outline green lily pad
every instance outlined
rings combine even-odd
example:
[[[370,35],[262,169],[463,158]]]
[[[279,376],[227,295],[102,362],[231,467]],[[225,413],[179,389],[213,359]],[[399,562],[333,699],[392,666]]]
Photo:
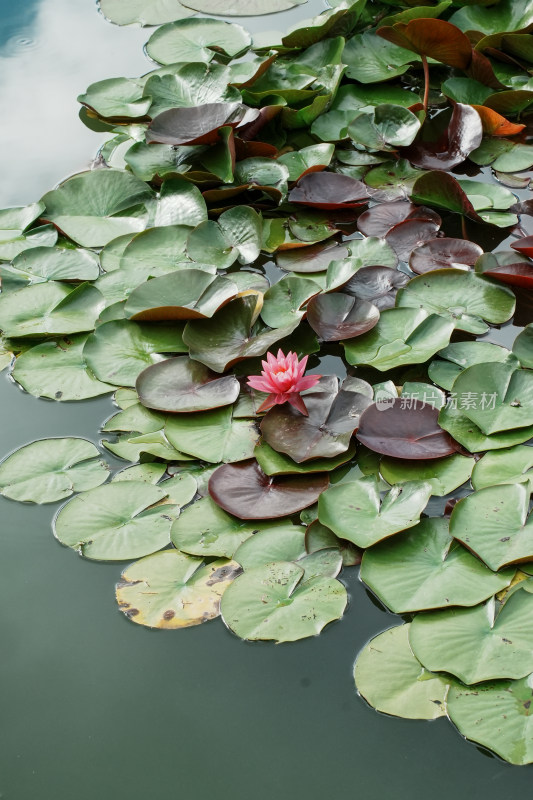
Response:
[[[53,223],[62,232],[83,247],[102,247],[118,236],[143,230],[146,226],[147,217],[145,205],[153,196],[153,192],[145,183],[129,173],[117,170],[105,169],[84,172],[74,176],[43,196],[42,201],[45,205],[43,217]]]
[[[432,495],[439,496],[445,496],[469,480],[471,474],[474,467],[474,459],[457,454],[438,459],[416,461],[385,457],[380,461],[380,471],[386,481],[390,484],[400,484],[413,480],[429,482],[432,487]]]
[[[340,537],[352,542],[360,547],[368,547],[385,538],[417,524],[431,494],[431,484],[421,481],[410,481],[400,486],[394,486],[381,501],[377,479],[373,476],[333,486],[326,490],[319,498],[319,519],[321,523],[331,529]]]
[[[491,165],[493,169],[503,172],[514,172],[529,169],[533,164],[533,147],[507,139],[498,139],[490,137],[484,139],[480,147],[470,153],[469,158],[477,164],[484,166]]]
[[[97,256],[93,252],[88,250],[52,247],[34,247],[21,253],[15,257],[11,266],[4,266],[0,269],[3,289],[24,287],[24,286],[53,280],[78,281],[93,281],[97,279],[100,273]]]
[[[385,104],[377,106],[370,111],[360,111],[348,127],[348,134],[352,141],[372,150],[387,151],[394,151],[397,147],[411,145],[420,128],[420,122],[414,113],[399,105]]]
[[[447,701],[447,708],[450,719],[465,737],[489,748],[512,764],[519,765],[528,764],[533,761],[533,732],[531,722],[530,707],[533,696],[532,677],[528,676],[520,680],[486,683],[477,687],[474,692],[471,687],[452,686],[449,691]]]
[[[294,641],[319,634],[328,623],[341,617],[347,604],[346,588],[334,578],[318,577],[302,582],[305,569],[291,562],[279,561],[246,570],[234,583],[221,604],[221,612],[223,620],[229,629],[242,639],[253,640],[273,640],[279,642]]]
[[[154,32],[146,44],[146,52],[154,61],[165,65],[181,62],[200,62],[209,63],[215,56],[223,60],[243,55],[251,45],[251,37],[241,26],[210,18],[195,18],[193,19],[183,19],[163,25]]]
[[[262,0],[187,0],[188,6],[198,12],[211,15],[232,16],[250,16],[270,14],[284,11],[307,2],[307,0],[273,0],[266,9]]]
[[[464,31],[472,30],[481,32],[485,35],[496,34],[504,31],[509,32],[520,30],[533,24],[533,10],[526,0],[500,0],[499,4],[486,8],[476,5],[469,5],[454,12],[449,21]]]
[[[98,449],[89,441],[79,438],[52,438],[39,440],[18,449],[0,463],[0,492],[3,496],[22,502],[44,503],[53,502],[69,497],[72,493],[91,489],[105,482],[108,476],[109,467],[100,457]]]
[[[529,481],[529,488],[533,490],[533,447],[518,445],[510,448],[487,453],[476,463],[472,475],[472,484],[475,490],[481,489],[495,485]]]
[[[139,376],[136,383],[139,398],[143,405],[160,411],[185,413],[202,411],[234,403],[240,393],[240,385],[235,376],[231,375],[218,378],[202,364],[186,357],[170,358],[152,365],[143,371]]]
[[[123,0],[99,0],[100,9],[105,18],[118,25],[127,25],[137,23],[144,26],[159,25],[193,15],[194,11],[184,7],[178,0],[128,0],[128,4],[124,4]]]
[[[361,578],[390,610],[397,614],[453,606],[473,606],[485,600],[509,585],[515,573],[514,567],[496,574],[449,535],[447,519],[437,518],[427,518],[406,532],[391,539],[380,543],[365,551],[361,565]]]
[[[367,702],[377,710],[390,715],[411,719],[434,719],[446,715],[446,698],[449,682],[443,677],[431,673],[424,668],[413,654],[409,644],[409,624],[404,624],[387,630],[372,639],[359,654],[355,665],[354,676],[357,689]]]
[[[86,363],[99,380],[125,386],[134,386],[139,373],[148,366],[164,359],[166,353],[177,353],[186,351],[181,334],[181,327],[174,324],[144,323],[123,320],[108,322],[98,327],[94,333],[89,336],[83,352]]]
[[[124,308],[126,318],[138,321],[157,322],[164,321],[209,318],[223,305],[238,294],[238,287],[228,278],[212,275],[202,270],[186,269],[149,280],[132,291]]]
[[[132,621],[151,628],[173,630],[201,624],[220,615],[220,600],[224,592],[241,570],[238,564],[224,559],[213,561],[205,566],[202,559],[194,558],[173,549],[148,556],[127,567],[122,574],[120,582],[116,586],[116,598],[120,610]]]
[[[199,556],[220,556],[233,557],[242,544],[250,538],[265,534],[276,535],[283,539],[287,536],[290,542],[295,533],[303,537],[303,530],[289,520],[245,522],[225,512],[209,497],[203,497],[184,511],[172,526],[171,536],[174,544],[181,551]]]
[[[398,291],[396,303],[398,307],[407,307],[418,308],[441,315],[450,315],[457,329],[477,334],[484,334],[488,329],[487,321],[493,324],[500,324],[510,319],[515,309],[515,297],[510,289],[496,285],[485,278],[471,272],[465,272],[453,269],[440,269],[414,278],[403,288]]]
[[[232,407],[227,406],[209,411],[184,414],[174,414],[168,418],[165,427],[165,434],[170,443],[177,449],[202,460],[213,463],[242,461],[251,458],[259,437],[259,433],[253,420],[233,418]]]
[[[142,118],[147,114],[151,104],[151,97],[143,97],[143,81],[124,78],[110,78],[91,84],[87,89],[85,93],[78,96],[77,101],[95,111],[102,118],[133,119]]]
[[[166,465],[161,463],[153,462],[147,462],[124,468],[119,471],[111,478],[111,482],[132,481],[140,481],[156,485],[166,472]]]
[[[530,428],[533,424],[533,373],[508,363],[485,363],[468,367],[455,379],[452,396],[465,417],[467,417],[486,435],[523,428]]]
[[[528,324],[517,337],[513,345],[513,353],[523,366],[529,368],[533,368],[533,324]]]
[[[479,342],[454,342],[438,353],[439,358],[431,362],[428,368],[428,374],[432,381],[447,391],[451,391],[455,380],[465,368],[481,363],[500,362],[513,364],[517,366],[518,362],[508,349],[492,343],[483,341]]]
[[[450,533],[484,561],[494,571],[510,564],[533,559],[533,519],[528,518],[530,495],[528,485],[514,483],[484,488],[459,501],[454,508],[450,521]]]
[[[174,507],[167,504],[158,505],[166,496],[164,489],[142,482],[124,481],[95,488],[76,496],[61,509],[54,522],[54,534],[61,543],[75,549],[80,555],[93,560],[114,561],[135,558],[152,553],[165,547],[170,542],[170,529],[173,519],[169,512],[175,512]]]
[[[262,355],[276,342],[290,334],[298,324],[299,320],[281,328],[271,329],[260,323],[255,321],[257,306],[256,296],[252,295],[235,299],[221,309],[208,321],[194,320],[187,323],[183,335],[184,341],[189,347],[190,357],[203,363],[215,372],[221,373],[236,363],[245,359]]]
[[[53,281],[48,281],[4,294],[0,298],[0,327],[7,337],[40,337],[48,335],[61,335],[92,330],[99,315],[105,304],[102,294],[94,287],[86,283],[74,288],[66,284]]]
[[[334,153],[334,144],[317,144],[286,153],[278,157],[278,162],[287,167],[289,174],[288,176],[290,181],[296,181],[305,174],[311,171],[319,171],[329,165]]]
[[[2,234],[0,240],[4,241],[4,237],[8,239],[21,234],[41,215],[44,210],[44,204],[41,202],[40,202],[21,207],[13,207],[0,210],[0,230]]]
[[[271,328],[282,327],[289,325],[303,318],[305,311],[302,307],[313,296],[320,292],[321,288],[315,281],[309,278],[290,275],[281,279],[265,293],[263,306],[261,310],[261,316],[264,322]]]
[[[221,214],[217,223],[211,220],[201,224],[190,234],[187,244],[187,252],[192,260],[205,261],[216,264],[219,269],[230,267],[237,259],[242,265],[254,262],[260,254],[262,235],[262,219],[253,209],[245,206],[233,208]]]
[[[342,559],[342,566],[347,567],[357,565],[361,563],[362,552],[356,547],[352,543],[338,537],[328,528],[320,523],[318,519],[316,519],[308,525],[305,538],[306,551],[310,554],[326,549],[330,550],[333,548],[340,552]]]
[[[291,529],[282,526],[263,529],[249,537],[239,545],[233,557],[245,570],[264,565],[276,561],[297,561],[306,555],[305,540],[305,527],[293,525]]]
[[[7,231],[7,238],[0,238],[0,262],[5,261],[11,261],[19,254],[29,249],[39,247],[50,247],[56,244],[58,237],[57,230],[51,225],[44,225],[33,229],[25,233],[20,233],[11,231]]]
[[[113,385],[98,380],[88,368],[83,354],[88,335],[81,334],[40,343],[24,351],[16,358],[11,375],[26,391],[35,396],[65,401],[82,400],[108,393],[114,389]]]
[[[241,98],[240,92],[234,87],[229,85],[232,81],[232,76],[229,68],[224,66],[212,63],[208,64],[195,62],[168,67],[172,72],[164,74],[162,70],[151,75],[146,82],[144,88],[144,94],[152,99],[148,111],[152,118],[171,108],[199,106],[207,103],[228,102],[240,102]]]
[[[275,450],[265,442],[261,442],[254,450],[254,455],[264,473],[268,475],[283,475],[330,471],[335,469],[350,460],[355,455],[355,443],[352,443],[346,451],[334,457],[317,458],[298,463],[288,456]]]
[[[346,74],[350,79],[358,81],[363,84],[376,83],[389,80],[405,73],[411,63],[421,60],[419,56],[412,52],[389,42],[378,36],[374,32],[369,31],[353,36],[347,42],[343,54],[343,61],[347,66]],[[364,58],[361,57],[364,52]]]
[[[366,364],[383,372],[400,365],[423,363],[448,344],[454,325],[452,319],[436,314],[429,314],[422,309],[408,308],[396,308],[383,311],[377,324],[372,330],[354,339],[344,342],[345,353],[348,363],[357,365]]]
[[[533,594],[520,589],[508,597],[502,607],[493,597],[483,605],[471,608],[436,611],[416,616],[411,625],[409,636],[410,645],[416,657],[431,671],[445,671],[456,676],[464,683],[469,685],[483,681],[504,678],[523,678],[533,670],[533,631],[529,623],[533,606]]]

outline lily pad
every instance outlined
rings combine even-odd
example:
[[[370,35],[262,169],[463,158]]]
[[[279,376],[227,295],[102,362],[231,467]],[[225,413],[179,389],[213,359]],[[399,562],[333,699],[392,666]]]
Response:
[[[438,353],[439,358],[431,362],[428,368],[428,374],[432,381],[447,391],[451,391],[455,380],[460,373],[467,367],[482,363],[496,362],[509,363],[518,366],[518,361],[508,349],[490,342],[481,341],[454,342]]]
[[[214,264],[220,269],[229,267],[237,260],[242,264],[252,263],[258,258],[261,247],[262,231],[262,221],[260,216],[251,208],[244,206],[233,208],[221,214],[217,223],[211,220],[201,224],[191,233],[188,239],[187,248],[188,253],[191,258],[198,261],[207,261]]]
[[[415,114],[403,106],[391,104],[381,104],[368,111],[359,111],[348,127],[348,135],[352,141],[369,149],[387,152],[393,151],[399,147],[411,145],[420,128],[420,121]]]
[[[235,551],[234,559],[246,570],[267,564],[274,561],[296,561],[306,556],[305,539],[305,527],[293,525],[291,530],[280,527],[265,528],[246,539]]]
[[[219,616],[221,596],[241,570],[238,563],[224,559],[213,561],[206,565],[202,561],[174,550],[169,550],[148,556],[127,567],[122,574],[120,582],[116,586],[116,597],[120,610],[132,621],[151,628],[173,630],[200,624]]]
[[[277,405],[268,411],[261,423],[261,430],[264,441],[275,450],[286,454],[299,464],[313,459],[334,457],[348,450],[354,430],[358,427],[361,414],[372,401],[372,390],[369,384],[358,378],[347,378],[340,387],[336,376],[328,376],[320,379],[319,383],[304,395],[304,400],[308,413],[307,417],[288,404]]]
[[[72,493],[91,489],[105,482],[108,476],[109,467],[100,457],[98,449],[89,441],[79,438],[53,438],[39,440],[18,449],[0,463],[0,492],[3,496],[22,502],[44,503],[53,502],[69,497]]]
[[[471,687],[452,686],[448,694],[447,708],[450,719],[465,737],[491,749],[511,764],[519,765],[528,764],[533,761],[533,736],[531,724],[530,706],[533,698],[532,677],[528,676],[522,679],[514,681],[498,681],[484,684],[473,691]]]
[[[0,298],[0,327],[5,335],[11,337],[37,337],[75,333],[92,330],[99,315],[105,304],[102,294],[94,287],[86,283],[74,288],[66,284],[54,281],[50,281],[3,294]]]
[[[137,119],[145,117],[151,105],[151,97],[143,97],[144,86],[142,80],[138,80],[123,78],[110,78],[102,80],[90,85],[84,94],[79,95],[76,100],[96,112],[100,117],[111,119]]]
[[[283,540],[292,541],[295,534],[303,539],[303,532],[300,526],[293,525],[289,519],[283,519],[275,522],[267,521],[245,522],[225,512],[209,497],[203,497],[182,512],[179,518],[174,522],[171,533],[172,541],[179,550],[198,556],[220,556],[233,557],[237,550],[248,539],[263,535],[276,536]]]
[[[253,420],[233,418],[233,410],[231,406],[207,411],[184,414],[174,414],[168,417],[165,427],[165,435],[169,442],[178,450],[205,461],[213,463],[242,461],[251,458],[260,435]]]
[[[190,357],[201,362],[217,373],[221,373],[238,362],[244,359],[262,355],[276,342],[292,333],[299,322],[299,319],[282,328],[271,329],[255,320],[257,313],[257,299],[254,295],[237,298],[216,313],[210,321],[195,320],[187,323],[184,332],[184,341],[189,347]]]
[[[357,439],[372,451],[397,458],[418,460],[437,459],[452,455],[457,449],[456,443],[438,424],[439,410],[432,405],[423,401],[413,400],[407,403],[400,397],[383,406],[377,403],[371,404],[360,417]]]
[[[355,453],[355,444],[352,442],[349,448],[344,452],[336,456],[312,459],[298,463],[288,456],[277,451],[264,441],[257,445],[254,451],[254,455],[264,473],[268,475],[284,475],[332,471],[352,459]]]
[[[411,461],[403,457],[394,458],[388,457],[383,458],[380,463],[380,471],[384,479],[390,484],[399,484],[412,480],[421,480],[432,484],[432,495],[443,497],[468,481],[474,467],[474,459],[466,457],[456,453],[440,459]]]
[[[108,322],[98,327],[88,339],[83,352],[86,363],[99,380],[123,386],[134,386],[139,373],[149,365],[164,360],[166,353],[177,353],[186,351],[181,335],[181,328],[177,325],[153,323],[138,323],[131,321],[124,320]]]
[[[319,520],[340,537],[354,543],[359,547],[368,547],[383,539],[417,524],[431,494],[431,484],[421,481],[412,481],[393,487],[383,499],[380,498],[378,480],[372,476],[355,481],[334,485],[322,494],[319,499]]]
[[[477,334],[484,334],[488,329],[487,321],[493,324],[500,324],[509,320],[515,311],[515,298],[512,292],[504,287],[500,287],[476,274],[452,269],[441,269],[412,279],[409,284],[397,293],[397,306],[418,308],[441,315],[449,314],[457,329]]]
[[[99,7],[105,18],[118,25],[126,25],[137,23],[144,26],[159,25],[193,15],[193,11],[185,7],[177,0],[128,0],[128,4],[124,4],[123,0],[99,0]]]
[[[382,311],[378,324],[368,333],[344,343],[346,358],[348,363],[357,365],[366,364],[383,372],[400,365],[422,363],[448,344],[454,326],[453,321],[438,314],[429,315],[423,309],[407,308],[395,308]]]
[[[195,18],[193,19],[183,19],[163,25],[154,32],[146,44],[146,52],[154,61],[165,65],[181,62],[203,62],[208,63],[216,57],[227,60],[244,54],[251,45],[251,37],[241,26],[209,18]]]
[[[419,61],[420,57],[404,47],[400,47],[387,41],[372,31],[368,31],[361,34],[356,34],[347,41],[343,54],[343,62],[347,65],[346,76],[363,84],[376,83],[389,80],[405,73],[412,62]],[[364,58],[361,57],[364,52]]]
[[[519,589],[510,595],[502,607],[493,597],[483,605],[471,608],[436,611],[416,616],[410,628],[409,641],[415,655],[427,668],[436,671],[444,671],[456,676],[467,685],[500,678],[523,678],[533,670],[533,631],[528,623],[533,605],[533,595],[529,592]]]
[[[170,358],[152,365],[143,371],[136,380],[136,387],[140,401],[147,407],[162,411],[187,413],[201,411],[231,404],[238,398],[240,386],[236,378],[230,375],[218,378],[199,362],[193,361],[186,357]]]
[[[487,453],[476,463],[472,475],[472,484],[475,490],[481,489],[496,485],[512,483],[524,483],[529,481],[529,488],[533,490],[533,447],[517,445],[510,448]]]
[[[153,198],[153,192],[145,183],[129,173],[120,170],[107,169],[83,172],[68,179],[57,188],[44,195],[42,201],[45,205],[43,217],[53,223],[60,231],[83,247],[102,247],[116,237],[129,233],[141,231],[146,227],[147,217],[145,204]]]
[[[445,702],[449,683],[444,677],[433,675],[423,667],[413,654],[409,644],[409,624],[404,624],[387,630],[372,639],[359,654],[356,661],[354,672],[355,683],[360,694],[375,709],[384,713],[410,719],[434,719],[446,715]]]
[[[329,478],[326,474],[274,477],[265,475],[255,460],[236,464],[227,464],[218,468],[213,474],[209,482],[209,493],[218,505],[226,511],[241,519],[273,519],[287,516],[308,507],[314,503],[329,484]]]
[[[93,281],[97,279],[100,273],[97,256],[90,250],[50,247],[35,247],[18,254],[10,267],[2,266],[0,270],[4,291],[6,287],[17,288],[30,284],[54,280],[65,281]]]
[[[363,183],[348,176],[330,172],[314,172],[303,176],[289,194],[289,202],[297,204],[301,204],[312,208],[328,210],[347,208],[356,208],[367,203],[369,199],[367,187]]]
[[[496,570],[505,565],[533,559],[533,521],[528,518],[530,494],[527,484],[512,483],[484,488],[459,501],[454,508],[450,521],[450,533],[484,561],[491,569]]]
[[[238,294],[238,287],[228,278],[212,275],[202,270],[186,269],[149,280],[132,291],[123,309],[126,318],[138,321],[155,322],[165,321],[209,318],[223,305]]]
[[[475,264],[477,260],[483,253],[483,249],[473,242],[461,239],[447,238],[437,238],[428,241],[413,250],[409,259],[409,266],[416,274],[424,274],[430,271],[450,268],[466,270]]]
[[[533,368],[533,325],[529,323],[517,337],[513,345],[513,353],[524,367]]]
[[[173,505],[159,504],[166,496],[166,492],[161,488],[143,482],[125,481],[111,483],[82,493],[71,500],[61,509],[54,522],[54,534],[61,543],[75,549],[80,555],[93,560],[114,561],[135,558],[152,553],[165,547],[170,542],[170,529],[173,519],[170,512],[176,513]]]
[[[281,327],[291,324],[302,319],[306,311],[303,307],[309,299],[320,292],[321,288],[317,282],[311,279],[289,275],[283,278],[275,284],[265,293],[263,306],[261,310],[261,316],[264,322],[272,328]],[[308,304],[307,312],[310,310]]]
[[[341,617],[347,604],[346,588],[334,578],[316,577],[303,582],[304,570],[293,562],[279,561],[247,570],[233,582],[230,592],[226,594],[221,605],[222,618],[229,629],[242,639],[254,640],[265,639],[280,642],[292,641],[319,634],[328,623]]]
[[[88,367],[83,354],[87,336],[82,334],[40,343],[22,352],[16,359],[11,375],[26,391],[35,396],[65,401],[82,400],[108,393],[114,389],[114,385],[98,380]]]
[[[427,518],[408,531],[376,545],[364,553],[361,566],[361,578],[390,610],[397,614],[453,606],[475,606],[509,585],[515,573],[514,567],[496,574],[449,535],[447,519],[437,518]]]

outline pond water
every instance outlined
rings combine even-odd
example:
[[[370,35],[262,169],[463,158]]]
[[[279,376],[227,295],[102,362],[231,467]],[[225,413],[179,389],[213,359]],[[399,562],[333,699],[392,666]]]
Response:
[[[172,633],[133,626],[117,609],[113,589],[121,567],[85,561],[53,540],[50,526],[55,507],[17,504],[1,498],[0,595],[3,653],[0,663],[2,694],[0,757],[0,798],[8,800],[105,800],[112,798],[163,800],[176,796],[196,800],[236,800],[284,798],[364,797],[373,800],[423,798],[469,800],[516,797],[530,788],[533,767],[514,768],[463,741],[445,719],[423,724],[375,714],[355,693],[351,670],[356,654],[369,639],[398,620],[378,607],[358,581],[356,570],[345,571],[351,603],[345,618],[318,637],[283,646],[242,643],[217,622]],[[0,101],[5,121],[0,132],[1,206],[31,202],[68,174],[88,166],[100,140],[79,122],[76,96],[91,82],[115,74],[136,75],[150,68],[141,50],[147,32],[106,25],[90,0],[27,0],[16,5],[1,0]],[[61,404],[32,398],[2,376],[0,383],[0,456],[37,438],[74,435],[95,440],[101,422],[114,411],[110,399]],[[283,15],[245,21],[254,30],[283,27],[323,6],[317,2]]]

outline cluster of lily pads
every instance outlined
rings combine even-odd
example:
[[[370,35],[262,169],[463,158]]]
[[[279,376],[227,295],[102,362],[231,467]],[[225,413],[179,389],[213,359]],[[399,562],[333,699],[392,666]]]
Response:
[[[116,588],[118,607],[136,624],[175,630],[221,616],[228,628],[243,639],[286,642],[317,634],[346,610],[347,596],[340,572],[361,563],[361,578],[386,608],[410,620],[375,637],[356,659],[355,678],[359,693],[377,710],[402,717],[430,719],[446,714],[464,735],[516,764],[533,762],[533,626],[533,524],[528,517],[533,479],[533,325],[526,326],[510,350],[490,341],[491,330],[511,320],[528,322],[533,274],[533,240],[522,229],[533,204],[514,195],[531,181],[533,90],[533,10],[527,0],[505,0],[483,7],[456,0],[427,5],[345,0],[284,34],[250,35],[240,26],[194,13],[244,13],[241,0],[100,1],[102,13],[117,24],[159,25],[145,47],[157,67],[143,77],[100,80],[79,97],[84,123],[110,135],[92,169],[71,177],[29,207],[0,210],[0,364],[31,395],[65,401],[113,393],[118,410],[103,426],[103,448],[130,464],[113,476],[95,444],[74,438],[40,440],[18,450],[0,463],[0,492],[16,501],[42,503],[68,499],[54,519],[55,538],[89,560],[130,562]],[[336,356],[346,376],[325,375],[302,395],[308,416],[287,403],[258,413],[265,396],[246,383],[272,348],[307,356],[316,370],[323,356]],[[271,0],[271,12],[300,4],[290,0]],[[245,13],[260,13],[264,4],[247,1]],[[511,250],[491,251],[512,235]]]

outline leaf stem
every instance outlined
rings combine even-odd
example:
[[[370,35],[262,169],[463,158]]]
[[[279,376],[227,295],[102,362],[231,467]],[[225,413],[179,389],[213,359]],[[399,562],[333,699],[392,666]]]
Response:
[[[424,73],[424,91],[423,102],[424,110],[427,114],[428,107],[429,89],[429,70],[426,55],[421,56]]]
[[[464,240],[469,241],[469,238],[467,233],[466,224],[466,220],[465,216],[461,215],[461,224],[462,236]]]

